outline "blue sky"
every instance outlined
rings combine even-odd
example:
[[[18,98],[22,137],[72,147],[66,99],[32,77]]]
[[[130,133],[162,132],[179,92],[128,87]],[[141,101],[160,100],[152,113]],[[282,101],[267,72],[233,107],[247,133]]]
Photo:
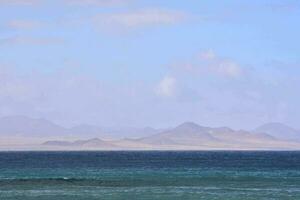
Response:
[[[186,1],[172,0],[35,0],[0,0],[0,116],[15,115],[22,115],[45,118],[67,126],[85,123],[106,126],[148,126],[161,127],[172,126],[185,121],[194,121],[200,124],[210,126],[227,126],[250,129],[263,123],[272,121],[281,122],[300,128],[298,124],[300,115],[298,87],[300,83],[299,55],[300,51],[299,39],[300,31],[300,1],[206,1],[190,0]]]

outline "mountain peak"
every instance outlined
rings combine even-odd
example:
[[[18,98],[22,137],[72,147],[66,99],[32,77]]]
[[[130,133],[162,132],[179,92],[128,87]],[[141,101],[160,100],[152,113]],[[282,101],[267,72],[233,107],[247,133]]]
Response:
[[[272,127],[270,126],[275,127],[287,127],[291,128],[287,125],[279,122],[270,122],[268,123],[267,123],[261,126],[262,127]]]
[[[270,123],[268,123],[261,126],[256,129],[255,128],[255,132],[264,133],[266,133],[278,139],[289,140],[295,140],[300,141],[300,131],[297,130],[282,123],[274,122]]]
[[[256,129],[257,130],[262,130],[267,129],[265,130],[276,129],[287,130],[291,130],[296,131],[295,129],[285,124],[278,122],[272,122],[264,124]]]
[[[199,125],[193,122],[185,122],[175,128],[177,130],[184,130],[186,131],[191,130],[195,131],[196,130],[203,130],[205,127]]]
[[[93,138],[86,141],[87,142],[102,142],[104,141],[98,138]]]

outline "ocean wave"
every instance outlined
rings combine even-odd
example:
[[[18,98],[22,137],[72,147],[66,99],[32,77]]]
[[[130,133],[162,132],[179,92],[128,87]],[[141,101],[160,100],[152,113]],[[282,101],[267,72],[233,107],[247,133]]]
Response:
[[[220,187],[238,185],[242,188],[248,186],[261,185],[262,183],[266,186],[278,186],[278,187],[292,185],[300,183],[300,179],[293,180],[289,180],[273,178],[255,177],[200,177],[194,178],[172,177],[173,176],[165,177],[135,177],[128,176],[124,177],[92,177],[88,178],[68,177],[60,177],[34,178],[30,177],[26,178],[0,178],[0,186],[28,186],[28,187],[36,185],[43,186],[63,185],[68,186],[90,186],[113,187],[137,187],[148,186],[152,187],[157,186],[186,186],[190,187],[193,186],[199,187],[208,186]]]

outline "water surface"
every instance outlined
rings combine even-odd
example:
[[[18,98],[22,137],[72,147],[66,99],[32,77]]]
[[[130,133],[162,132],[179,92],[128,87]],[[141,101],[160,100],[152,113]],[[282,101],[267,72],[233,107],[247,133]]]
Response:
[[[178,199],[229,200],[239,200],[300,199],[300,152],[232,152],[228,151],[204,152],[161,152],[157,151],[151,152],[123,152],[0,152],[0,200],[14,200],[18,199],[27,200],[88,200],[101,199],[114,200],[123,199],[138,200],[147,199],[174,200]]]

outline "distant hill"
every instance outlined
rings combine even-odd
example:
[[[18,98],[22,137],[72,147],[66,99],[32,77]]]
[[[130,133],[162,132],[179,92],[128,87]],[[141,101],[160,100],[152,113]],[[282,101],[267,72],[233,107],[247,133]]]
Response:
[[[55,136],[68,135],[69,133],[67,129],[63,127],[44,119],[35,119],[23,116],[11,116],[9,117],[4,117],[0,118],[0,136],[15,136],[36,137],[42,137]]]
[[[37,138],[66,138],[64,137],[82,138],[86,139],[89,138],[98,137],[102,139],[110,140],[115,139],[120,139],[126,137],[137,138],[146,136],[154,134],[160,131],[150,127],[141,128],[129,127],[103,127],[85,124],[80,125],[70,128],[66,128],[62,126],[56,124],[48,120],[44,119],[37,119],[24,116],[10,116],[0,118],[0,137],[21,137],[28,138],[32,137]]]
[[[129,149],[152,150],[210,150],[214,149],[233,150],[251,150],[294,149],[300,149],[300,143],[283,141],[265,133],[256,133],[240,130],[234,130],[227,127],[213,128],[201,126],[192,122],[186,122],[172,129],[148,136],[137,139],[127,139],[108,141],[104,141],[97,139],[71,142],[55,141],[50,141],[43,144],[49,146],[56,146],[61,147],[61,146],[81,148],[84,147],[89,148],[91,147],[110,150],[115,149],[131,150]]]
[[[218,141],[214,137],[209,134],[209,128],[200,126],[192,122],[187,122],[178,126],[173,129],[166,131],[147,137],[146,137],[139,139],[139,141],[147,144],[162,145],[195,145],[206,144]]]
[[[255,132],[258,133],[265,133],[274,137],[281,140],[295,140],[300,141],[300,130],[297,130],[286,125],[281,123],[267,123],[269,124],[265,124],[255,129]]]
[[[300,136],[299,131],[282,124],[276,123],[272,123],[261,126],[252,132],[241,130],[234,130],[228,127],[224,127],[214,128],[202,126],[192,122],[186,122],[177,126],[178,127],[163,130],[159,130],[151,128],[138,128],[124,127],[106,128],[89,125],[81,125],[70,128],[63,127],[44,119],[37,119],[21,116],[13,116],[0,118],[0,149],[5,146],[18,145],[41,145],[37,149],[42,146],[51,149],[105,149],[109,150],[120,149],[124,150],[135,149],[145,150],[158,149],[167,150],[171,149],[190,150],[215,149],[274,149],[300,149]]]
[[[124,136],[128,138],[132,138],[137,139],[137,138],[149,136],[160,132],[162,131],[161,129],[157,129],[150,127],[140,127],[142,128],[126,126],[122,126],[120,127],[103,127],[101,128],[103,132],[110,134],[113,138],[124,138]]]
[[[181,145],[209,147],[215,147],[217,148],[222,147],[226,148],[231,147],[263,147],[272,146],[272,142],[274,144],[278,143],[277,139],[265,133],[253,133],[241,130],[237,131],[231,129],[227,127],[216,128],[204,127],[199,125],[192,122],[187,122],[178,126],[173,129],[157,134],[147,137],[142,138],[138,140],[143,143],[162,146],[167,145],[172,146]]]
[[[48,141],[42,144],[42,145],[51,146],[56,146],[65,147],[69,148],[68,147],[88,148],[92,148],[95,147],[105,149],[110,148],[108,149],[115,148],[116,146],[110,143],[97,138],[92,138],[94,139],[84,140],[77,140],[73,142],[63,141]]]

